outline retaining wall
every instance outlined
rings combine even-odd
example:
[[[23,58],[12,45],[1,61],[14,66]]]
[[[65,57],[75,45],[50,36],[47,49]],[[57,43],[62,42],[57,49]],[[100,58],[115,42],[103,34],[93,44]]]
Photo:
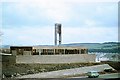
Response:
[[[12,55],[2,55],[2,64],[3,62],[10,63],[16,63],[16,56]]]
[[[34,63],[47,64],[51,64],[66,63],[72,63],[87,62],[95,62],[96,56],[95,54],[70,54],[68,55],[24,55],[16,56],[16,63]]]

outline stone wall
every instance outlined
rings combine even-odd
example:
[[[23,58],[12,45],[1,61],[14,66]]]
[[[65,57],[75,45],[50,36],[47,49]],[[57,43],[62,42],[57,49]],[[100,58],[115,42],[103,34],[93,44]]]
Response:
[[[22,55],[16,56],[16,63],[34,63],[47,64],[51,64],[66,63],[72,63],[87,62],[95,62],[96,56],[97,55],[91,54],[71,54],[67,55]]]

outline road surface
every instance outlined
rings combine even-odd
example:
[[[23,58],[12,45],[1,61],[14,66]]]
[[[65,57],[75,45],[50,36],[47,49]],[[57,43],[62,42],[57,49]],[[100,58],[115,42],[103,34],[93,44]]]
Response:
[[[99,78],[107,79],[112,78],[120,78],[120,73],[113,73],[109,74],[103,74],[98,77]],[[71,77],[74,78],[88,78],[88,76],[81,76],[79,77]]]
[[[110,73],[112,74],[108,74],[100,75],[99,78],[120,78],[120,73]]]

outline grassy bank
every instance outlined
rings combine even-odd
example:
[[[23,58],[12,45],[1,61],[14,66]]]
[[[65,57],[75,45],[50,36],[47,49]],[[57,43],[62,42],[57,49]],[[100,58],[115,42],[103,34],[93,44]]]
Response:
[[[42,72],[46,72],[59,70],[68,69],[77,68],[87,66],[98,65],[102,63],[73,63],[59,64],[36,64],[38,63],[32,64],[22,64],[8,63],[4,62],[6,63],[3,63],[2,68],[3,73],[6,74],[12,74],[16,73],[23,74],[24,73],[25,74],[29,74]]]
[[[101,63],[108,64],[112,67],[118,71],[120,71],[120,60],[119,62],[117,61],[102,61],[103,62]]]

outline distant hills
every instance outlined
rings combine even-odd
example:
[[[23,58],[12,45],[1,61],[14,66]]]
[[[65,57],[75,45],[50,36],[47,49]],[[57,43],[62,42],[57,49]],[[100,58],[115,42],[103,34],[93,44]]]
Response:
[[[62,45],[66,46],[77,46],[84,47],[88,48],[88,51],[91,52],[98,52],[111,53],[120,53],[119,48],[120,50],[120,43],[118,42],[106,42],[104,43],[77,43],[65,44]]]
[[[10,45],[0,45],[0,48],[10,48]]]
[[[84,47],[88,48],[88,51],[91,52],[100,52],[113,53],[120,53],[119,49],[120,51],[120,42],[106,42],[104,43],[74,43],[66,44],[62,44],[62,46],[73,46]],[[1,48],[10,48],[10,45],[3,45],[1,46],[0,47]],[[37,46],[55,46],[53,45],[34,45]]]
[[[75,43],[67,44],[63,44],[63,46],[78,46],[85,47],[89,49],[104,49],[102,48],[106,49],[110,49],[113,48],[118,47],[118,43],[119,45],[120,43],[116,42],[107,42],[103,43]]]

